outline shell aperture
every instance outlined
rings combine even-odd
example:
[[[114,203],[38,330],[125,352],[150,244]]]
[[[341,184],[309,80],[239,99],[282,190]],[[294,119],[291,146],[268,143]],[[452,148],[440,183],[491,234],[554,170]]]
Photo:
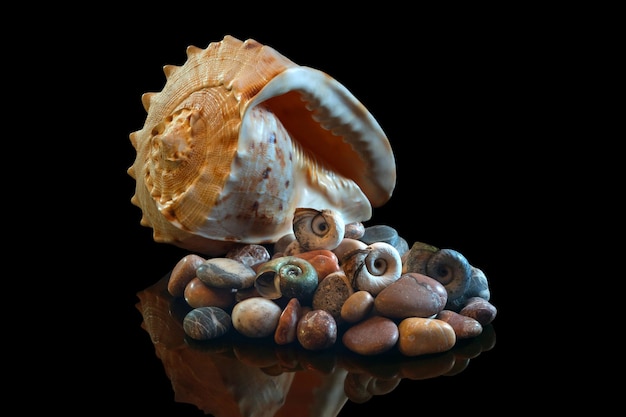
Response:
[[[272,243],[291,231],[292,221],[296,207],[337,210],[347,223],[368,220],[374,207],[379,207],[388,201],[394,189],[396,176],[394,156],[386,136],[372,115],[343,85],[319,70],[297,65],[271,48],[249,39],[244,42],[227,35],[222,41],[212,43],[205,49],[190,46],[187,50],[187,61],[181,66],[165,66],[166,83],[161,92],[144,94],[142,99],[147,115],[143,128],[130,134],[130,140],[138,155],[127,173],[137,182],[131,202],[142,209],[141,225],[152,227],[154,240],[212,256],[222,255],[236,243]]]

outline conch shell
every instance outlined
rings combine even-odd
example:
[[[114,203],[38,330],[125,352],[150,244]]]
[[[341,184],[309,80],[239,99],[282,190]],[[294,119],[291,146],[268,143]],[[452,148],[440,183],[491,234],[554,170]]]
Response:
[[[153,239],[211,256],[224,255],[235,243],[254,244],[272,243],[291,231],[293,215],[297,207],[337,210],[347,223],[371,219],[372,207],[378,207],[389,201],[396,182],[395,159],[387,137],[378,123],[359,101],[339,82],[319,70],[295,64],[272,48],[250,39],[243,42],[227,34],[220,42],[211,42],[205,50],[191,45],[187,49],[187,61],[181,66],[165,65],[166,82],[161,92],[143,94],[142,101],[147,114],[143,128],[129,135],[137,157],[127,173],[137,181],[131,202],[142,209],[141,225],[153,228]]]

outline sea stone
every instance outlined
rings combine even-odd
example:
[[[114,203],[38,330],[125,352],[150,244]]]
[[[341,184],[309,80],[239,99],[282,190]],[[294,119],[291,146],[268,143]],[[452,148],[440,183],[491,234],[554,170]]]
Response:
[[[232,289],[225,288],[210,287],[206,285],[198,278],[194,277],[187,285],[184,291],[184,296],[185,300],[191,307],[195,308],[211,306],[219,307],[223,309],[229,309],[235,302],[235,293]]]
[[[277,344],[282,345],[288,344],[294,342],[296,339],[296,334],[297,324],[301,316],[301,306],[299,300],[296,298],[291,298],[281,313],[274,335],[274,339]]]
[[[386,225],[374,225],[365,228],[363,236],[359,239],[369,245],[375,242],[384,242],[394,246],[399,236],[397,231],[393,227]]]
[[[402,320],[398,326],[399,333],[398,348],[401,353],[407,356],[415,356],[434,353],[444,352],[451,349],[456,344],[456,335],[451,325],[442,320],[436,319],[416,317],[412,317]]]
[[[253,286],[256,275],[255,270],[239,261],[229,258],[218,258],[209,259],[202,263],[196,270],[196,274],[199,279],[207,285],[219,288],[225,288],[238,289],[247,288]]]
[[[401,319],[412,317],[430,317],[436,314],[442,310],[446,304],[447,298],[447,293],[443,285],[434,279],[422,274],[416,273],[405,273],[395,281],[383,289],[375,298],[375,309],[379,314],[390,318]]]
[[[337,256],[332,251],[324,249],[316,250],[303,252],[293,255],[306,260],[313,266],[316,271],[318,276],[318,282],[321,282],[325,277],[331,273],[342,270],[339,265]]]
[[[362,355],[376,355],[387,351],[394,347],[399,337],[399,331],[397,325],[391,319],[380,316],[372,316],[352,326],[346,330],[342,337],[342,342],[349,350]]]
[[[261,338],[273,335],[277,327],[282,310],[278,305],[271,300],[261,297],[251,297],[239,302],[234,306],[231,314],[233,326],[238,332],[245,336],[253,338]]]
[[[318,309],[314,309],[307,312],[299,321],[297,327],[297,338],[302,347],[308,350],[320,350],[328,348],[335,344],[337,336],[337,325],[332,315],[327,311]]]
[[[221,336],[230,330],[232,324],[230,315],[225,311],[218,307],[202,307],[191,310],[186,316],[183,321],[183,328],[186,334],[193,339],[198,340],[210,340]]]
[[[466,302],[465,306],[458,312],[465,316],[470,317],[478,321],[483,326],[492,322],[495,318],[497,314],[497,308],[488,301],[480,297],[470,297]]]
[[[457,339],[465,339],[475,337],[481,334],[483,327],[478,321],[470,317],[465,316],[451,310],[441,310],[436,317],[436,318],[444,321],[451,325],[454,330]]]
[[[185,288],[190,281],[196,276],[196,270],[206,259],[194,254],[190,254],[182,258],[174,267],[170,275],[167,288],[168,292],[174,297],[183,297]]]
[[[319,309],[324,310],[330,313],[338,324],[342,324],[341,310],[344,303],[354,292],[348,280],[343,271],[338,271],[328,275],[324,280],[319,283],[313,295],[312,302],[313,309]]]
[[[370,313],[374,307],[374,297],[367,291],[361,290],[355,292],[346,299],[341,308],[340,315],[343,320],[349,323],[356,323],[366,318]]]

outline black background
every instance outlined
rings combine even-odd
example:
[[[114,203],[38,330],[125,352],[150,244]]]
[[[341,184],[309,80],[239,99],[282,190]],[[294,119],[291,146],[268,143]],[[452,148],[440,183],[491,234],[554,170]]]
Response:
[[[248,22],[237,17],[238,10],[200,11],[191,6],[174,10],[154,10],[144,16],[106,13],[105,23],[74,22],[72,35],[63,41],[70,48],[63,76],[74,85],[70,101],[80,116],[74,121],[81,136],[77,141],[87,149],[77,171],[90,184],[73,193],[82,201],[71,239],[79,249],[80,283],[69,286],[89,290],[89,295],[69,304],[74,310],[79,304],[82,323],[72,328],[71,338],[64,341],[76,366],[75,395],[85,412],[103,410],[140,415],[203,415],[196,407],[175,402],[172,388],[147,333],[140,328],[142,317],[135,307],[138,292],[160,280],[188,251],[153,242],[151,231],[139,225],[141,211],[130,203],[135,182],[126,172],[135,158],[128,134],[142,128],[146,114],[140,101],[143,93],[160,91],[166,81],[162,69],[165,64],[183,65],[189,44],[204,48],[228,34],[243,40],[252,38],[275,49],[298,64],[318,68],[340,81],[368,108],[386,132],[396,156],[398,180],[392,199],[377,210],[366,225],[385,224],[395,227],[408,243],[419,241],[457,250],[486,274],[498,315],[493,324],[497,338],[496,347],[474,359],[466,370],[457,376],[423,381],[404,380],[396,390],[361,405],[348,403],[339,415],[363,415],[364,410],[401,410],[441,409],[460,413],[493,407],[495,389],[513,382],[526,371],[520,366],[521,331],[514,319],[524,308],[516,304],[520,280],[527,279],[525,264],[532,261],[536,248],[527,246],[531,213],[542,204],[527,184],[529,143],[536,114],[525,102],[533,92],[533,74],[544,58],[534,51],[533,28],[508,12],[491,18],[479,10],[454,10],[435,13],[403,10],[367,10],[367,17],[341,16],[330,10],[318,11],[314,16],[281,18],[266,10],[255,19],[256,10],[244,8]],[[516,393],[507,392],[511,401],[522,401]]]

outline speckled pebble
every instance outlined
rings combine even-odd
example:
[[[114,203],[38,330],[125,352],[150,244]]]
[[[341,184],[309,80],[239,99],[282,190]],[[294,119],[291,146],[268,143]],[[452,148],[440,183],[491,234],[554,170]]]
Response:
[[[381,291],[375,298],[375,306],[376,310],[379,314],[390,318],[401,319],[412,317],[430,317],[442,311],[447,301],[447,294],[443,285],[434,279],[422,274],[414,273],[406,273]]]
[[[319,283],[313,295],[312,302],[313,309],[319,309],[324,310],[330,313],[338,324],[342,324],[341,310],[344,303],[354,292],[350,283],[343,271],[338,271],[328,275],[324,280]]]
[[[190,254],[182,258],[175,266],[172,270],[168,283],[167,290],[174,297],[183,297],[185,288],[190,281],[196,276],[196,270],[206,259],[194,254]]]
[[[192,310],[186,315],[183,321],[183,329],[188,336],[196,340],[210,340],[222,336],[230,330],[232,324],[230,315],[225,311],[218,307],[201,307]]]
[[[375,355],[383,353],[393,348],[398,340],[399,332],[397,325],[390,319],[380,316],[372,316],[352,326],[346,330],[342,337],[342,342],[349,350],[362,355]]]
[[[248,266],[236,260],[228,258],[218,258],[209,259],[202,263],[196,270],[196,274],[199,279],[207,285],[219,288],[224,288],[239,289],[253,287],[256,276],[255,270]]]
[[[481,334],[483,327],[478,321],[470,317],[462,315],[451,310],[441,310],[436,317],[436,318],[444,321],[451,325],[454,330],[457,339],[465,339],[475,337]]]
[[[442,320],[427,318],[411,317],[401,321],[398,326],[399,333],[398,348],[401,353],[407,356],[417,356],[427,354],[443,352],[451,349],[456,344],[456,335],[451,325]]]
[[[219,307],[223,309],[229,309],[235,302],[235,292],[230,289],[225,289],[206,286],[199,278],[194,277],[187,285],[184,291],[184,296],[185,300],[191,307],[195,308],[212,306]]]
[[[268,299],[261,297],[250,297],[236,304],[233,308],[231,315],[234,328],[243,335],[252,338],[261,338],[273,335],[277,327],[282,310],[280,306]]]
[[[322,350],[333,346],[337,338],[337,325],[331,314],[324,310],[314,309],[307,312],[299,321],[297,327],[297,338],[302,347],[308,350]]]
[[[345,322],[352,323],[358,322],[366,318],[374,308],[374,297],[367,291],[361,290],[355,292],[346,299],[341,308],[340,315]]]

